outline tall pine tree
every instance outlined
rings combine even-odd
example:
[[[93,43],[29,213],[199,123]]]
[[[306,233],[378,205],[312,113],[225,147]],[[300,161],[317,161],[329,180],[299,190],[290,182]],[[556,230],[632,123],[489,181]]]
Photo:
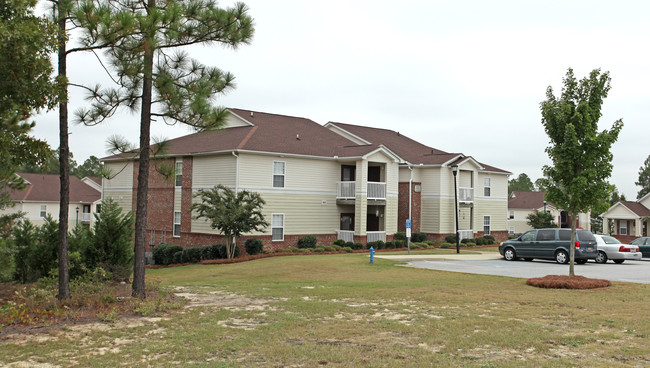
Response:
[[[221,44],[233,48],[251,41],[253,33],[253,20],[248,14],[248,8],[242,3],[236,3],[233,8],[222,9],[212,0],[170,0],[162,1],[150,0],[140,1],[86,0],[75,15],[83,29],[86,42],[104,41],[111,44],[106,54],[116,75],[117,88],[95,88],[91,96],[95,100],[90,108],[79,113],[79,120],[86,124],[96,124],[111,116],[121,105],[133,110],[140,107],[140,131],[136,204],[133,286],[133,296],[145,297],[144,260],[146,241],[147,200],[151,144],[150,130],[152,118],[157,118],[169,124],[180,122],[200,130],[219,127],[225,121],[226,109],[212,106],[215,96],[233,87],[233,76],[216,68],[206,66],[195,60],[190,59],[184,48],[188,46]]]

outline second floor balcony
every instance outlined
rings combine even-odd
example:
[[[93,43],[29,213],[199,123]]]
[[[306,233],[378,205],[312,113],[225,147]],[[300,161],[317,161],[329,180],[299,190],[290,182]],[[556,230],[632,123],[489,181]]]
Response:
[[[464,203],[469,203],[473,202],[474,198],[474,188],[460,187],[458,189],[458,201]]]
[[[337,199],[346,200],[354,200],[356,197],[356,182],[352,181],[337,182]],[[367,182],[367,188],[366,195],[368,199],[375,200],[386,200],[386,183],[380,182]]]

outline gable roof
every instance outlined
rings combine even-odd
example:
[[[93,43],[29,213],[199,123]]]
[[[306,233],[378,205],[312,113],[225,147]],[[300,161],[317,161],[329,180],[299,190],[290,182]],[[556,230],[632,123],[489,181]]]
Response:
[[[639,203],[634,201],[621,201],[619,203],[627,208],[635,214],[639,216],[640,217],[650,217],[650,209]]]
[[[13,201],[48,202],[59,202],[60,198],[60,179],[58,174],[19,173],[17,174],[27,182],[27,188],[21,191],[11,190],[9,192],[10,196]],[[101,199],[101,192],[77,178],[70,175],[70,192],[69,197],[71,203],[92,203]]]
[[[513,191],[508,201],[508,209],[536,209],[544,207],[544,197],[546,193],[545,191],[532,192],[526,191]],[[548,206],[553,204],[547,203]]]
[[[359,145],[311,120],[303,118],[238,109],[228,109],[237,118],[245,117],[245,125],[207,131],[191,134],[167,141],[166,155],[172,156],[227,152],[236,150],[327,157],[359,157],[381,148],[379,144]],[[120,154],[102,159],[107,160],[123,158]]]
[[[454,162],[464,162],[466,158],[472,157],[459,153],[450,153],[439,150],[423,144],[412,139],[396,131],[384,129],[334,122],[329,122],[325,127],[335,127],[367,141],[377,144],[382,144],[411,164],[436,165],[441,165],[450,164]],[[511,174],[510,172],[488,165],[479,162],[472,158],[481,168],[484,171],[506,174]]]

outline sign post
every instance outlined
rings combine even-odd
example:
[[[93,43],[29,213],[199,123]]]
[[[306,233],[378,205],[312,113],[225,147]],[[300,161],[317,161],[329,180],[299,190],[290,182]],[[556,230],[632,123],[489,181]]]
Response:
[[[406,221],[406,231],[407,243],[408,253],[410,256],[410,248],[411,230],[411,221],[412,220],[408,219]]]

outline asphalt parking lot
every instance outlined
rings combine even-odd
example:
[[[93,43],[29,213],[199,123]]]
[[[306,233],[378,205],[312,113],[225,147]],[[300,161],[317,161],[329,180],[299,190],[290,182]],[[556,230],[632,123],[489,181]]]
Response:
[[[406,256],[396,257],[390,259],[398,259],[406,262],[413,267],[447,271],[523,278],[542,277],[548,275],[568,275],[569,265],[558,264],[553,261],[538,260],[528,261],[506,261],[498,254],[489,254],[483,253],[483,257],[464,257],[451,255],[435,259],[410,258]],[[575,264],[575,274],[591,278],[606,279],[612,281],[618,281],[650,284],[650,259],[635,261],[626,260],[623,264],[615,264],[611,261],[605,264],[598,264],[592,261],[582,265]]]

